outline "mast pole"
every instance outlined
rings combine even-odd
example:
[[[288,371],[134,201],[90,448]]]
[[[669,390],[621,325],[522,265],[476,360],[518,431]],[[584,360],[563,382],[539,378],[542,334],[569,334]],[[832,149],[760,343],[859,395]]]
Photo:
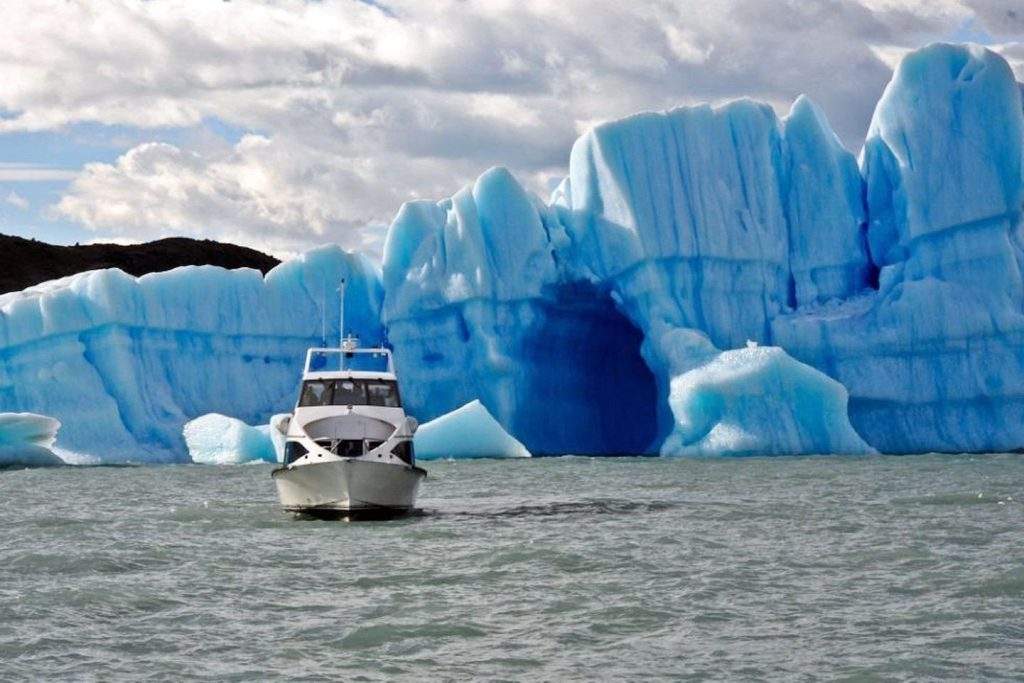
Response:
[[[345,332],[344,334],[345,304],[346,279],[342,277],[339,289],[340,296],[339,301],[339,348],[344,347]]]

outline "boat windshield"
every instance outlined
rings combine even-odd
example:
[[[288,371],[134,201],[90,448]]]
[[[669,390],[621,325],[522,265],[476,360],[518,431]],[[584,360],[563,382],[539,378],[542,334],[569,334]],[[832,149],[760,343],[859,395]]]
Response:
[[[304,382],[299,402],[299,407],[307,407],[337,405],[361,405],[385,407],[402,407],[397,385],[394,380],[362,379],[339,379],[337,380],[309,380]]]

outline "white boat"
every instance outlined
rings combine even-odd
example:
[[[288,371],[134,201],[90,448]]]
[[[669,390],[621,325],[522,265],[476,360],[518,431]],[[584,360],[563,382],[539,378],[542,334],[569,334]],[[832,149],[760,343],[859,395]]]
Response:
[[[339,518],[396,516],[413,511],[419,486],[427,471],[416,466],[412,439],[418,423],[403,410],[391,353],[387,348],[359,348],[356,339],[349,337],[342,340],[340,348],[311,348],[307,352],[300,393],[294,413],[280,428],[285,432],[284,464],[271,473],[284,510],[320,517]]]

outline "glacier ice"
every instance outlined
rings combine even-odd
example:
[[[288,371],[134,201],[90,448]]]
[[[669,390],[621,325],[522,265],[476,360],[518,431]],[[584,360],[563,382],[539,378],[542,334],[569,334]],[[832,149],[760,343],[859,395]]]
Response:
[[[60,421],[47,416],[30,413],[0,413],[0,445],[6,445],[22,443],[32,443],[46,447],[53,446],[58,432],[61,426]]]
[[[695,368],[672,377],[668,400],[675,419],[674,429],[662,446],[662,454],[670,456],[743,456],[767,454],[865,454],[874,452],[853,429],[848,420],[846,391],[841,384],[791,357],[780,348],[751,346],[717,353]]]
[[[883,452],[1014,450],[1024,446],[1024,289],[1020,273],[1024,257],[1021,220],[1024,108],[1011,69],[1001,57],[981,47],[937,44],[910,54],[902,61],[876,109],[862,157],[869,220],[868,237],[872,257],[880,267],[878,290],[833,305],[800,310],[773,320],[774,339],[797,358],[825,371],[849,389],[851,423],[868,442]]]
[[[581,453],[746,454],[750,453],[972,451],[1024,449],[1024,180],[1024,97],[1005,59],[979,46],[937,44],[907,54],[877,106],[860,159],[842,147],[820,109],[802,96],[782,118],[768,105],[747,100],[640,114],[596,126],[575,142],[567,176],[546,202],[527,190],[504,168],[491,169],[449,199],[406,203],[388,230],[380,274],[366,259],[334,249],[319,250],[266,275],[196,267],[139,278],[99,270],[0,298],[0,410],[45,412],[62,420],[61,445],[106,459],[182,459],[181,424],[201,414],[220,411],[254,425],[291,406],[304,347],[319,340],[325,308],[329,338],[337,333],[337,279],[348,274],[350,325],[370,344],[386,337],[393,347],[406,409],[424,422],[478,399],[501,427],[535,454]]]
[[[634,328],[643,336],[639,354],[654,378],[656,423],[651,444],[663,451],[688,448],[680,426],[688,420],[679,389],[698,376],[704,386],[728,359],[746,358],[749,379],[791,373],[801,392],[828,398],[836,416],[844,413],[832,377],[848,389],[850,422],[870,446],[890,452],[1019,448],[1024,441],[1021,312],[1021,94],[1004,59],[980,47],[935,45],[907,55],[878,106],[860,163],[841,146],[819,109],[802,97],[781,121],[769,106],[742,99],[718,108],[699,106],[637,115],[597,126],[579,139],[571,152],[569,174],[548,203],[489,199],[489,206],[503,206],[501,221],[477,221],[472,209],[492,190],[486,176],[505,177],[499,198],[521,193],[500,169],[489,171],[477,186],[435,206],[406,207],[396,220],[385,257],[385,317],[389,327],[427,320],[426,311],[452,292],[469,292],[459,305],[494,314],[513,293],[528,312],[566,292],[576,301],[610,299],[615,305],[599,327]],[[517,351],[527,325],[522,314],[477,327],[449,318],[446,333],[391,335],[409,367],[427,368],[447,339],[462,334],[489,360],[514,360],[511,364],[458,361],[455,384],[467,388],[460,396],[484,394],[471,385],[503,387],[493,400],[499,420],[535,451],[536,426],[516,424],[515,415],[536,398],[524,376],[539,363]],[[797,409],[777,382],[773,399],[790,414],[771,423],[760,418],[754,401],[731,401],[729,424],[750,423],[765,451],[790,453],[793,434],[832,429],[794,447],[801,451],[833,443],[854,451],[864,451],[847,426]],[[464,234],[498,227],[521,238],[517,260],[495,262],[487,245],[503,238],[474,239],[467,258]],[[447,375],[434,368],[424,371],[420,403],[449,406],[459,399],[446,393]],[[785,350],[721,356],[749,341]],[[580,435],[609,423],[587,418],[570,423]],[[744,440],[719,441],[716,452],[744,452]],[[546,404],[559,406],[571,392],[545,393]],[[569,363],[586,363],[592,353],[577,346]],[[611,425],[630,423],[606,410]],[[501,287],[488,284],[496,266]],[[821,372],[810,374],[797,360]]]
[[[506,169],[496,168],[484,173],[474,185],[439,203],[421,201],[405,204],[390,228],[384,249],[383,278],[386,293],[383,311],[407,410],[424,422],[479,398],[501,425],[535,454],[583,453],[637,453],[656,446],[656,419],[650,407],[655,401],[655,380],[639,354],[641,333],[618,313],[610,297],[588,283],[564,279],[557,251],[568,243],[556,210],[525,190]]]
[[[237,419],[214,413],[201,416],[186,423],[183,429],[183,435],[192,461],[201,464],[224,465],[261,461],[268,462],[277,462],[277,452],[271,433],[271,425],[251,426]]]
[[[47,416],[30,413],[0,413],[0,466],[7,467],[13,466],[26,467],[60,465],[65,463],[52,449],[61,425],[60,421]]]
[[[523,444],[507,433],[478,400],[473,400],[460,408],[419,426],[414,437],[414,446],[417,459],[424,460],[448,459],[532,457]]]
[[[187,420],[211,412],[230,414],[252,424],[265,423],[272,414],[292,408],[306,348],[338,337],[338,285],[346,276],[346,327],[368,344],[381,343],[380,307],[383,295],[378,271],[366,257],[349,254],[336,247],[324,247],[276,267],[264,277],[253,269],[226,270],[210,266],[187,267],[136,278],[115,269],[87,272],[0,297],[0,411],[34,411],[56,417],[63,423],[57,446],[107,461],[182,461],[188,457],[180,430]]]

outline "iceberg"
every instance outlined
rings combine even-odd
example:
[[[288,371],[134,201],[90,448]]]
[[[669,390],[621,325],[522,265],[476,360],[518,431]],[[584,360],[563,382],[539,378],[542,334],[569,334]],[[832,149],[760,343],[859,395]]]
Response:
[[[192,461],[199,464],[222,465],[239,464],[258,461],[269,462],[277,462],[277,452],[271,436],[272,427],[268,425],[253,427],[237,419],[218,414],[208,414],[184,424],[183,435]]]
[[[479,398],[501,425],[535,454],[648,452],[659,443],[655,413],[650,408],[657,398],[654,378],[640,355],[641,332],[618,312],[608,292],[565,276],[559,251],[569,245],[557,211],[524,189],[506,169],[496,168],[485,172],[473,185],[438,203],[419,201],[404,205],[388,231],[383,257],[384,316],[407,411],[424,423]]]
[[[182,424],[202,414],[219,412],[256,425],[291,407],[305,347],[337,334],[337,281],[348,276],[347,309],[352,329],[366,342],[391,344],[406,410],[426,425],[475,401],[503,431],[532,453],[712,455],[1014,450],[1024,448],[1024,97],[1007,62],[980,46],[935,44],[910,53],[901,61],[877,106],[860,158],[843,148],[821,109],[802,96],[782,118],[769,105],[748,100],[644,113],[598,125],[575,141],[566,177],[546,201],[526,189],[504,168],[493,168],[446,200],[407,202],[389,227],[379,273],[368,258],[325,247],[260,277],[255,271],[188,268],[135,279],[115,270],[91,272],[0,298],[0,410],[39,412],[61,419],[60,446],[109,460],[184,460]]]
[[[64,465],[64,461],[52,449],[61,425],[60,421],[47,416],[30,413],[0,413],[0,467],[30,467]]]
[[[779,348],[751,346],[715,354],[706,362],[671,379],[669,403],[675,418],[675,427],[662,446],[662,454],[668,456],[737,456],[803,454],[867,454],[875,452],[850,425],[847,414],[847,396],[845,387],[810,367],[795,360]]]
[[[264,277],[254,269],[227,270],[210,266],[186,267],[136,278],[115,269],[87,272],[0,297],[0,411],[29,411],[55,416],[62,424],[58,446],[107,462],[182,462],[189,458],[180,431],[187,420],[212,412],[234,415],[251,424],[266,423],[272,414],[292,408],[306,348],[338,337],[339,281],[346,277],[346,327],[368,344],[381,344],[384,334],[379,318],[383,293],[378,269],[364,256],[346,253],[337,247],[323,247],[273,269]]]
[[[460,408],[419,426],[414,436],[414,446],[417,460],[532,457],[523,444],[507,433],[488,411],[479,400],[474,400]]]
[[[545,204],[522,190],[504,169],[493,169],[449,201],[406,205],[392,226],[384,259],[385,320],[402,363],[415,378],[416,405],[446,410],[471,396],[484,396],[501,424],[536,453],[567,445],[543,430],[566,424],[576,436],[562,452],[594,452],[582,441],[597,430],[635,423],[621,408],[644,401],[655,420],[642,430],[650,445],[636,452],[843,452],[980,451],[1024,445],[1024,336],[1022,332],[1021,93],[1005,60],[977,46],[932,45],[905,57],[877,108],[860,162],[842,146],[819,108],[801,96],[783,120],[767,105],[747,100],[641,114],[597,126],[579,139],[572,149],[568,176]],[[615,348],[591,371],[595,352],[562,326],[566,309],[604,306],[601,322],[585,327],[592,342],[615,330]],[[583,402],[596,409],[608,393],[597,388],[625,389],[625,398],[592,414],[567,414],[563,406]],[[552,337],[571,345],[553,364],[531,352]],[[722,415],[709,421],[693,412],[706,401],[721,405]],[[536,377],[559,377],[557,385],[539,393]],[[552,322],[542,335],[532,325],[540,311]],[[807,411],[801,396],[815,396],[821,412]],[[546,409],[523,422],[525,411],[540,404]],[[775,406],[776,420],[765,419],[765,405]],[[591,388],[582,397],[566,385]],[[762,348],[744,352],[748,339]]]
[[[873,447],[888,453],[1016,450],[1024,447],[1024,288],[1020,271],[1024,260],[1022,227],[1024,116],[1021,94],[1009,65],[999,55],[980,47],[936,44],[910,54],[901,62],[877,107],[861,158],[869,217],[868,238],[872,258],[880,269],[877,290],[826,306],[804,308],[773,320],[773,338],[799,359],[823,370],[848,388],[852,424]]]

